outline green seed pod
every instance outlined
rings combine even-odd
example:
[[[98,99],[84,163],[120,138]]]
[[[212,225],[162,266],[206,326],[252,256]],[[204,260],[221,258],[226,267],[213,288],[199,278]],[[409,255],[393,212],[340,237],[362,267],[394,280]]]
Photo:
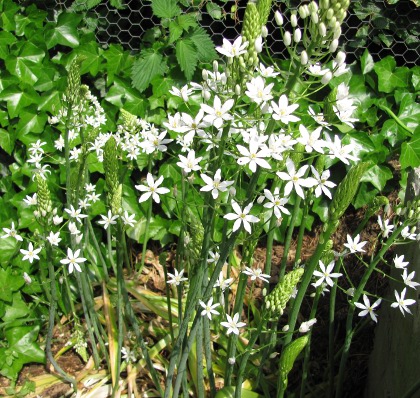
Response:
[[[292,369],[297,357],[305,347],[308,343],[309,339],[309,335],[305,335],[288,344],[283,350],[280,359],[279,363],[279,367],[280,375],[283,386],[283,391],[287,387],[288,381],[288,374]]]
[[[44,219],[48,219],[48,215],[50,215],[52,211],[52,206],[51,195],[50,191],[48,187],[47,181],[38,174],[36,176],[36,180],[38,188],[37,193],[37,209],[40,215]]]
[[[267,312],[270,317],[277,316],[281,316],[292,294],[294,289],[299,282],[304,272],[303,268],[298,268],[285,275],[284,279],[278,283],[274,289],[267,296],[265,300],[265,304]]]
[[[339,220],[350,204],[356,193],[360,182],[361,178],[366,170],[372,165],[370,161],[368,162],[363,162],[359,163],[351,168],[342,181],[338,186],[337,190],[333,198],[329,211],[329,222],[335,222]]]
[[[185,250],[187,255],[193,262],[197,262],[199,260],[204,237],[204,229],[202,224],[198,217],[194,214],[191,210],[187,209],[186,217],[188,225],[188,233],[185,240],[186,242],[185,246]]]
[[[116,193],[120,184],[119,183],[119,165],[117,151],[117,145],[114,137],[111,136],[106,143],[104,147],[103,162],[104,167],[106,184],[108,189],[108,193],[109,203],[112,204],[113,200],[114,193]]]
[[[378,196],[373,199],[373,200],[368,206],[365,218],[369,218],[376,214],[383,206],[389,205],[389,199],[383,196]]]
[[[268,18],[269,15],[271,10],[272,4],[272,0],[258,0],[257,5],[257,10],[260,16],[260,25],[263,26],[267,24]]]

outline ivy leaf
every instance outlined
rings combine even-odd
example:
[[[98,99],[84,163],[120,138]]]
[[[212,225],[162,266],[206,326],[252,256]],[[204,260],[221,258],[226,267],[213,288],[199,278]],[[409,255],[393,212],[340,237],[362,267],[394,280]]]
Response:
[[[97,42],[89,42],[79,47],[78,47],[75,53],[85,58],[81,65],[80,73],[83,74],[89,72],[92,76],[96,76],[101,68],[101,65],[103,61],[103,57],[102,56],[103,50],[99,48]]]
[[[408,86],[410,77],[410,70],[406,67],[402,67],[396,68],[396,62],[394,58],[388,55],[387,57],[378,62],[374,66],[374,70],[378,77],[378,89],[382,92],[389,93],[395,90],[395,88],[405,88]]]
[[[187,79],[191,80],[194,72],[196,68],[198,60],[198,55],[192,40],[187,38],[177,42],[176,47],[176,56],[179,64]]]
[[[45,363],[45,355],[43,350],[41,349],[36,341],[39,333],[39,326],[28,326],[12,327],[5,331],[5,336],[8,342],[8,348],[0,348],[0,357],[5,358],[9,356],[6,351],[15,353],[12,364],[11,366],[4,366],[5,362],[1,364],[0,373],[9,378],[15,380],[17,377],[24,364],[34,362],[41,363]]]
[[[111,44],[108,49],[104,53],[104,58],[106,59],[107,81],[108,86],[113,83],[115,74],[121,75],[122,70],[131,68],[133,60],[133,57],[130,57],[128,52],[123,50],[122,46],[120,45]]]
[[[13,270],[9,267],[5,268],[7,269],[0,268],[0,300],[7,301],[5,302],[11,303],[13,299],[13,292],[17,292],[25,283],[23,277],[18,275],[13,275]],[[19,244],[15,239],[11,238],[5,238],[1,244],[2,248],[6,249],[8,254],[6,259],[6,253],[1,252],[2,264],[7,264],[16,251],[16,249]],[[6,260],[8,261],[3,261],[3,257]]]
[[[12,44],[16,42],[16,38],[12,33],[5,31],[1,31],[0,34],[0,57],[1,59],[5,59],[9,53],[9,45]]]
[[[7,88],[7,89],[0,93],[0,100],[4,100],[7,101],[7,107],[9,114],[11,118],[18,116],[23,108],[33,103],[37,103],[39,99],[39,95],[32,89],[28,87],[24,92],[18,87],[14,87],[12,86]]]
[[[134,62],[131,75],[133,87],[137,88],[141,92],[145,90],[149,85],[151,81],[155,76],[164,74],[167,68],[166,61],[162,55],[162,54],[151,49],[146,49],[141,51],[139,59]]]
[[[34,113],[30,111],[25,110],[20,113],[19,117],[19,121],[17,125],[16,130],[17,138],[26,145],[33,141],[32,140],[28,141],[25,136],[30,133],[36,133],[38,134],[43,132],[45,125],[47,121],[47,115],[43,112],[39,113]]]
[[[413,137],[408,142],[404,142],[401,147],[401,151],[400,162],[403,169],[408,167],[412,167],[414,168],[420,166],[420,127],[414,133]]]
[[[2,21],[1,26],[2,30],[7,31],[13,31],[16,29],[15,16],[19,13],[20,9],[20,6],[12,1],[8,0],[10,1],[6,1],[2,2],[1,23]]]
[[[166,18],[170,19],[175,17],[181,14],[181,10],[179,6],[177,5],[177,1],[175,0],[152,0],[151,2],[152,10],[154,15],[160,18]]]
[[[410,96],[406,94],[403,98],[400,105],[400,112],[398,115],[399,119],[411,130],[413,131],[419,126],[420,120],[420,104],[414,102]]]
[[[215,50],[215,46],[210,36],[202,27],[199,27],[194,30],[190,36],[191,41],[193,42],[197,50],[198,56],[200,62],[211,62],[218,56]]]
[[[116,8],[120,10],[125,9],[125,7],[122,1],[120,0],[110,0],[110,2],[111,6]]]
[[[0,129],[0,146],[4,151],[10,155],[11,155],[14,148],[14,138],[11,132],[7,131],[3,129]]]
[[[366,48],[361,58],[361,63],[362,73],[365,74],[369,73],[374,67],[374,62],[372,57]]]
[[[388,180],[392,179],[393,176],[391,171],[388,167],[381,165],[374,165],[373,167],[366,171],[361,179],[361,181],[369,182],[376,188],[380,191],[383,190]]]
[[[79,37],[77,27],[84,16],[72,13],[61,13],[59,16],[56,24],[52,23],[46,26],[46,29],[44,35],[48,50],[58,44],[74,48],[79,45]]]
[[[13,296],[11,305],[5,305],[5,314],[3,317],[3,322],[10,322],[23,317],[27,316],[29,313],[29,308],[23,300],[20,292],[15,292]],[[14,278],[23,280],[23,277],[20,275],[14,275]],[[24,285],[22,284],[20,287]]]

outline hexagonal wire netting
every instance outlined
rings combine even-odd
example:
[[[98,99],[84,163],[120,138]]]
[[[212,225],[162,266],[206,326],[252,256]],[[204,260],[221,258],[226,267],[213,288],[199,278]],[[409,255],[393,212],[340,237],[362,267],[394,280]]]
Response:
[[[343,24],[343,34],[340,40],[340,45],[346,50],[348,63],[360,57],[366,47],[376,61],[388,55],[393,55],[400,66],[412,66],[420,64],[420,8],[416,8],[412,0],[400,0],[392,6],[383,0],[368,1],[364,0],[356,2],[352,0],[348,15]],[[125,9],[118,10],[110,5],[109,0],[105,0],[89,12],[98,23],[96,34],[98,41],[103,44],[120,43],[127,49],[135,51],[139,49],[142,36],[145,31],[159,24],[159,19],[153,17],[149,1],[129,0],[124,1]],[[241,25],[247,1],[234,0],[227,3],[218,2],[222,5],[223,18],[218,20],[213,19],[206,11],[206,7],[201,8],[201,24],[210,34],[217,45],[221,45],[223,37],[233,39],[240,34]],[[268,26],[269,34],[267,42],[273,56],[282,56],[285,51],[278,29],[273,21],[274,12],[272,12]],[[74,1],[68,0],[49,0],[53,8],[68,9]],[[274,7],[284,11],[286,7],[284,2],[274,1]],[[233,3],[237,5],[236,13],[232,16],[231,9]]]

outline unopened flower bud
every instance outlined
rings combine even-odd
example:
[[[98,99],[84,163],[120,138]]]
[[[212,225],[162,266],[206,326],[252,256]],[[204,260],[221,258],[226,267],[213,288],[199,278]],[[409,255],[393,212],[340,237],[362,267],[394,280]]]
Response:
[[[254,45],[255,45],[255,49],[257,53],[261,53],[263,49],[262,37],[260,36],[256,38]]]
[[[321,83],[325,85],[329,83],[332,78],[332,74],[331,71],[326,72],[323,76],[322,75]]]
[[[32,280],[30,276],[25,272],[24,271],[23,277],[25,281],[26,284],[31,284],[32,282]]]
[[[329,27],[334,28],[335,28],[337,20],[335,16],[334,16],[329,20],[328,25]]]
[[[276,226],[279,227],[281,226],[283,219],[282,217],[281,217],[277,219],[276,222]]]
[[[229,189],[229,193],[231,196],[235,196],[236,194],[236,189],[234,187],[230,187]]]
[[[413,226],[410,231],[411,234],[415,234],[416,232],[416,226]]]
[[[413,218],[414,214],[414,210],[412,208],[408,213],[408,217],[409,219]]]
[[[278,352],[274,352],[270,354],[269,357],[271,359],[273,359],[279,355],[279,353]]]
[[[329,51],[332,53],[333,53],[337,50],[339,42],[338,43],[338,39],[336,39],[332,41],[329,47]]]
[[[314,1],[312,1],[309,5],[309,7],[307,8],[309,8],[311,13],[318,13],[319,8],[317,3]]]
[[[286,325],[282,328],[283,333],[284,332],[287,332],[289,330],[290,326],[288,324]]]
[[[235,87],[235,93],[237,96],[241,95],[241,89],[240,85],[236,84]]]
[[[290,32],[286,31],[284,34],[284,43],[286,46],[290,46],[291,45],[291,41],[292,41]]]
[[[202,92],[202,96],[205,101],[208,101],[211,97],[211,93],[207,90],[204,89]]]
[[[336,62],[339,67],[344,64],[346,58],[346,54],[344,53],[345,52],[339,51],[336,56]]]
[[[208,80],[208,71],[204,69],[202,71],[202,78],[204,81]]]
[[[308,56],[306,51],[304,49],[300,55],[300,60],[302,65],[306,65],[308,62]]]
[[[268,30],[266,26],[264,26],[266,25],[262,26],[261,31],[261,35],[264,39],[265,38],[268,36]]]
[[[214,73],[217,73],[218,71],[218,64],[217,60],[214,60],[213,63],[213,69]]]
[[[312,13],[311,16],[312,21],[314,24],[318,24],[319,22],[319,18],[318,13]]]
[[[79,244],[83,238],[83,234],[80,234],[76,236],[76,244]]]
[[[340,38],[342,32],[341,27],[342,26],[337,26],[334,28],[333,35],[333,39],[339,39],[339,36]]]
[[[237,360],[233,357],[232,357],[228,359],[228,363],[231,365],[234,365],[236,361]]]
[[[227,82],[227,78],[226,73],[225,75],[224,73],[220,75],[220,80],[222,84],[226,84]]]
[[[320,8],[324,9],[328,9],[330,4],[329,5],[329,0],[320,0]]]
[[[326,16],[327,20],[331,20],[334,16],[334,10],[331,8],[329,8],[326,14]]]
[[[293,13],[292,15],[291,13],[290,21],[293,28],[295,28],[297,25],[297,17],[295,13]]]
[[[263,200],[264,202],[265,197],[264,195],[260,195],[257,199],[257,203],[260,204],[262,204]]]
[[[318,27],[318,30],[321,37],[325,37],[326,35],[327,30],[325,24],[322,22],[321,22]]]
[[[296,43],[299,43],[302,37],[302,34],[300,29],[298,28],[294,31],[294,35],[293,38]]]
[[[282,15],[279,11],[276,11],[275,14],[275,20],[278,26],[282,26],[284,22]]]
[[[302,19],[305,19],[309,14],[309,10],[307,5],[305,4],[306,5],[301,5],[298,10],[299,14]]]

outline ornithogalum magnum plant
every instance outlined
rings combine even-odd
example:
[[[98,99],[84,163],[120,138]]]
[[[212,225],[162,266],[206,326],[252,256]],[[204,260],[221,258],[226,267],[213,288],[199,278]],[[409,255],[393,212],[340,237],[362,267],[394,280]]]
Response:
[[[146,368],[157,395],[167,398],[191,393],[196,397],[215,396],[246,396],[246,389],[283,397],[288,386],[288,375],[301,351],[305,352],[301,391],[304,396],[311,330],[317,327],[317,307],[319,300],[331,300],[329,343],[330,391],[341,397],[347,357],[358,317],[368,317],[377,323],[376,309],[385,303],[365,290],[368,281],[391,245],[418,237],[412,227],[420,215],[418,200],[398,208],[391,219],[386,211],[378,220],[381,231],[369,260],[363,254],[367,245],[360,236],[364,223],[388,203],[383,197],[373,199],[362,223],[340,248],[333,245],[332,236],[356,193],[363,176],[374,164],[362,161],[359,148],[345,135],[358,123],[353,115],[359,102],[350,95],[348,85],[339,78],[348,72],[343,51],[338,51],[341,26],[350,0],[312,1],[285,15],[276,10],[274,17],[290,56],[285,63],[261,55],[267,33],[266,23],[273,7],[270,0],[261,0],[247,4],[241,36],[215,49],[224,57],[202,72],[202,80],[169,90],[171,95],[183,101],[177,113],[170,113],[161,127],[122,110],[117,131],[103,131],[107,118],[98,100],[80,80],[80,57],[70,65],[67,90],[56,113],[48,120],[56,128],[55,151],[46,151],[41,139],[27,149],[38,191],[24,202],[32,208],[38,233],[22,237],[13,222],[2,238],[22,241],[22,261],[47,263],[48,273],[43,275],[50,299],[49,329],[46,344],[47,356],[56,370],[77,389],[77,381],[65,373],[54,359],[51,348],[57,307],[72,320],[74,349],[86,360],[91,356],[97,369],[105,363],[111,377],[111,394],[118,397],[124,390],[137,396],[136,374]],[[162,301],[135,284],[147,267],[147,241],[156,236],[153,227],[162,215],[168,219],[169,232],[177,237],[175,252],[170,257],[164,249],[159,261],[164,273],[167,297]],[[334,359],[334,306],[338,288],[348,293],[346,335],[339,365]],[[415,290],[418,284],[401,255],[390,265],[403,270],[400,290],[395,292],[396,301],[390,305],[405,314],[415,301],[407,297],[407,287]],[[161,317],[167,334],[153,347],[146,345],[144,320],[138,316],[134,300]],[[306,261],[302,260],[302,242],[309,220],[323,204],[323,226],[313,255]],[[275,239],[284,241],[284,252],[279,269],[272,269],[272,250]],[[345,264],[355,256],[364,272],[361,280],[349,279]],[[254,262],[254,250],[263,237],[268,251],[263,268]],[[130,237],[142,242],[141,260],[133,264],[128,243]],[[310,314],[298,323],[304,297],[311,302]],[[288,259],[294,232],[297,239],[292,265]],[[60,170],[61,178],[58,184],[50,180],[51,170]],[[264,288],[260,303],[253,295],[255,285]]]

